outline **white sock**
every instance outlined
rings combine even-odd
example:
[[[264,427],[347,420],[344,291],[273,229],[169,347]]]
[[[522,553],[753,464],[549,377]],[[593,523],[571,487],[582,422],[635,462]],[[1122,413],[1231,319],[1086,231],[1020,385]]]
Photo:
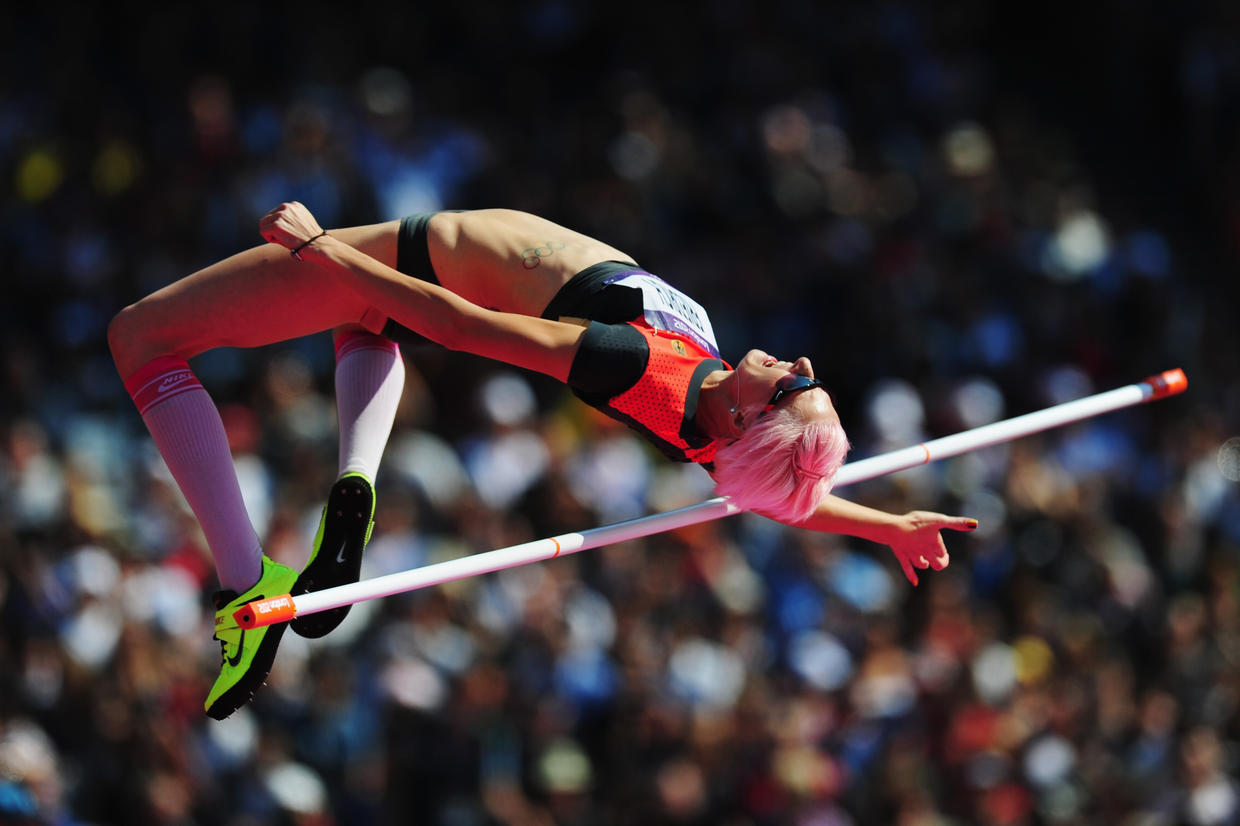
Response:
[[[129,377],[125,383],[159,451],[199,522],[214,560],[221,587],[243,593],[257,582],[261,574],[261,546],[242,497],[224,427],[217,408],[184,359],[170,356],[153,360]]]
[[[340,429],[338,464],[339,476],[355,470],[374,482],[403,391],[405,370],[399,349],[395,342],[380,336],[358,332],[344,335],[337,341],[336,352],[335,388]]]

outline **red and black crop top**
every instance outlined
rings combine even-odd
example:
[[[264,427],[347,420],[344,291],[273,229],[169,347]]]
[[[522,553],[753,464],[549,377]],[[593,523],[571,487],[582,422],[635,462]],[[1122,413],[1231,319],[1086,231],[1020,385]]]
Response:
[[[641,292],[643,299],[634,316],[622,323],[589,322],[571,369],[568,384],[580,399],[643,435],[663,453],[675,461],[710,464],[717,446],[698,430],[695,421],[702,381],[712,371],[732,368],[720,359],[706,314],[698,304],[647,272],[630,269],[609,276],[608,285]]]

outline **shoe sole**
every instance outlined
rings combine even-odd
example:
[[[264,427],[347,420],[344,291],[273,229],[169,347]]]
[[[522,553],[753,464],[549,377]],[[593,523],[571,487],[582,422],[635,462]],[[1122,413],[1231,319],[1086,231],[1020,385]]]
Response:
[[[373,489],[363,478],[352,476],[338,481],[330,492],[324,516],[322,540],[314,558],[300,574],[291,593],[297,595],[356,582],[360,575],[361,560],[372,522],[373,504]],[[305,638],[319,638],[333,630],[346,618],[351,606],[342,607],[294,618],[290,623],[294,632]]]
[[[287,623],[279,623],[269,627],[262,639],[247,671],[235,684],[221,695],[206,711],[207,715],[216,720],[223,720],[252,699],[257,690],[264,684],[271,670],[280,640],[287,627]]]

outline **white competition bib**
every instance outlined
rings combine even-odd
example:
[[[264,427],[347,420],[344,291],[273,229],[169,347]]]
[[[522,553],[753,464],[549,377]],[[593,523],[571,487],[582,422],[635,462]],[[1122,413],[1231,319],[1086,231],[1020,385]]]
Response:
[[[692,339],[716,358],[720,357],[712,327],[706,311],[694,300],[656,276],[643,272],[621,272],[607,279],[607,284],[618,284],[643,291],[644,320],[653,328],[683,335]]]

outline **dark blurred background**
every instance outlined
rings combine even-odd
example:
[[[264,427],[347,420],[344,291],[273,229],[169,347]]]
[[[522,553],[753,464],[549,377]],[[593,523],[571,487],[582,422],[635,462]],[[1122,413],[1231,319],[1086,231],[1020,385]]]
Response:
[[[615,3],[515,2],[137,5],[48,2],[0,11],[0,445],[0,822],[19,824],[376,824],[1075,825],[1240,824],[1240,378],[1236,267],[1240,244],[1240,9],[1228,2],[808,2]],[[292,198],[306,202],[326,227],[373,222],[427,209],[503,206],[533,211],[613,243],[708,306],[727,359],[756,345],[787,358],[808,353],[832,388],[859,458],[1132,382],[1174,366],[1189,373],[1188,394],[841,491],[886,510],[933,509],[980,518],[975,534],[947,536],[954,563],[912,590],[885,548],[740,517],[357,607],[338,631],[314,644],[287,634],[268,686],[224,724],[206,720],[201,705],[220,655],[209,633],[214,572],[198,531],[111,366],[104,335],[111,314],[155,288],[257,242],[257,217]],[[672,466],[548,382],[459,354],[409,349],[407,389],[379,479],[378,521],[366,577],[700,501],[711,489],[699,468]],[[212,351],[192,363],[222,409],[251,513],[272,557],[301,566],[336,466],[331,344],[327,334],[254,351]]]

